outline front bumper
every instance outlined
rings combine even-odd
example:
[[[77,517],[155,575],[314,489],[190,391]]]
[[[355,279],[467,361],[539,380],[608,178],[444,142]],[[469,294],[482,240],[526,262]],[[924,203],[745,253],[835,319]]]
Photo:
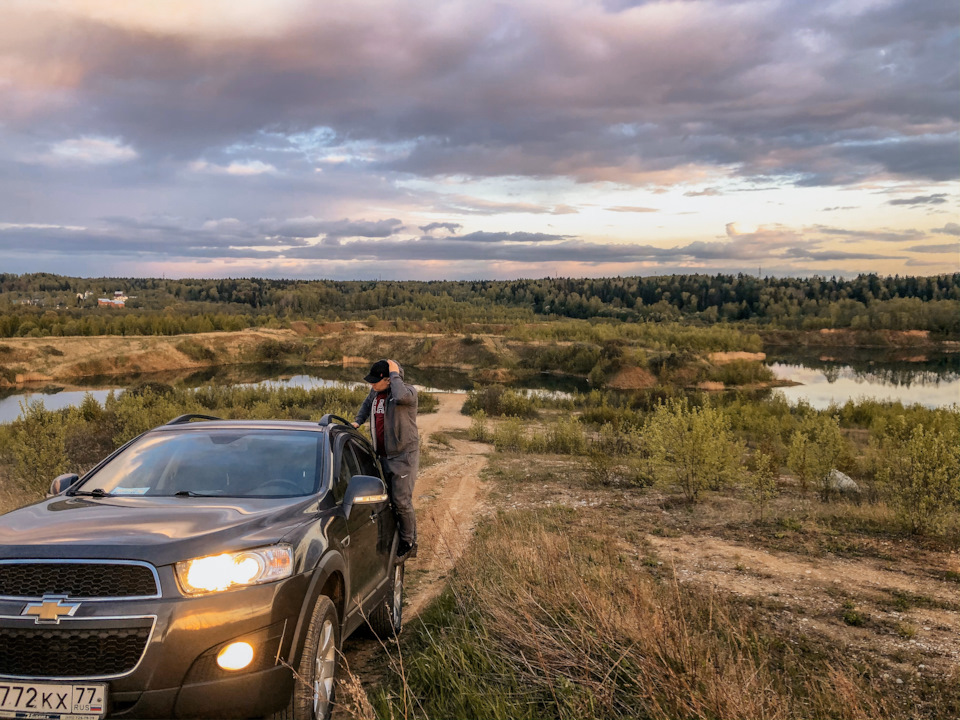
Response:
[[[108,717],[141,718],[237,718],[267,715],[287,705],[293,688],[293,673],[281,663],[288,661],[309,578],[301,574],[278,582],[195,597],[184,597],[177,590],[172,567],[158,568],[163,595],[160,599],[82,601],[72,616],[40,625],[33,617],[22,617],[27,601],[0,599],[0,631],[14,632],[44,629],[43,636],[56,640],[57,634],[80,630],[107,633],[133,625],[150,628],[142,654],[132,667],[96,675],[20,673],[6,671],[2,677],[41,681],[77,682],[92,681],[108,683]],[[226,643],[246,639],[254,648],[254,661],[242,671],[224,671],[216,663],[216,654]]]

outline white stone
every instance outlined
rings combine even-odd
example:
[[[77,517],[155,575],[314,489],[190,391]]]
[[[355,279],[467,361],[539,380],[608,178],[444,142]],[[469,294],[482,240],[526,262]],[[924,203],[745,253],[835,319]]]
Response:
[[[859,486],[852,478],[836,469],[832,469],[827,476],[827,482],[830,489],[843,493],[847,493],[856,494],[860,492]]]

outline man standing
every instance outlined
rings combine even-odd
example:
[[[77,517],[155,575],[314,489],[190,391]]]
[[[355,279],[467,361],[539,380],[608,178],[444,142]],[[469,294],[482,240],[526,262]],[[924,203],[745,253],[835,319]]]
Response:
[[[403,381],[403,369],[394,360],[380,360],[373,365],[365,381],[371,384],[371,390],[352,423],[355,428],[370,418],[370,429],[374,447],[385,473],[393,505],[398,519],[400,540],[397,551],[397,560],[402,561],[417,554],[415,513],[412,500],[419,462],[419,438],[417,424],[418,397],[416,389]]]

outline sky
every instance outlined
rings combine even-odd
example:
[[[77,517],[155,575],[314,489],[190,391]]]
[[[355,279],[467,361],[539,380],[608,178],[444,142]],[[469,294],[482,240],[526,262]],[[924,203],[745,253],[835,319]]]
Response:
[[[740,272],[780,276],[930,275],[960,271],[960,8],[954,0],[579,0],[318,2],[311,0],[5,0],[0,28],[0,272],[104,276],[456,279]]]

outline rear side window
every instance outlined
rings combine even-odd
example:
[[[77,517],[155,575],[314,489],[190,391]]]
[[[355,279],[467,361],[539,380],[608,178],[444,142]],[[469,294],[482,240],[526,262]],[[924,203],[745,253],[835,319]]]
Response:
[[[355,441],[350,441],[358,460],[360,470],[360,474],[376,477],[381,477],[381,476],[372,453],[359,443]]]
[[[318,481],[318,464],[322,434],[310,432],[236,429],[152,433],[125,450],[84,482],[81,491],[91,491],[97,488],[114,495],[172,496],[179,493],[231,497],[302,496],[316,492]]]
[[[341,449],[339,455],[339,468],[336,481],[334,485],[334,497],[337,503],[341,502],[346,493],[346,490],[350,480],[354,475],[361,474],[350,443],[346,442],[346,438],[343,438],[340,443]]]

